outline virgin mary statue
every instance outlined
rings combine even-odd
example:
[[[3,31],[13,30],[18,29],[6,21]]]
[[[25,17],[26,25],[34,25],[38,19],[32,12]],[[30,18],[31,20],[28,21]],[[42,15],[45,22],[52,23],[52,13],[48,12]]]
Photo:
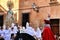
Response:
[[[10,1],[8,1],[7,5],[9,10],[7,12],[6,21],[7,25],[11,26],[11,25],[14,20],[12,8],[13,7],[13,3]]]

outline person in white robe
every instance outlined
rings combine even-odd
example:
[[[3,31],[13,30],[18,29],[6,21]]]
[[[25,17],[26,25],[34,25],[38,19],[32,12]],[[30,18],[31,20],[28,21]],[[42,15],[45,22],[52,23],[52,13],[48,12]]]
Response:
[[[5,31],[6,26],[4,23],[3,28]]]
[[[27,32],[26,31],[26,28],[23,26],[23,33]]]
[[[26,22],[26,28],[30,27],[29,26],[29,22]]]
[[[13,29],[15,28],[12,27],[10,31],[11,35],[11,40],[14,40],[16,34],[15,33]]]
[[[31,27],[31,28],[26,29],[26,33],[32,36],[37,39],[41,39],[41,33],[42,33],[40,29],[38,27],[35,32],[34,28]]]
[[[33,29],[33,35],[36,39],[41,40],[41,33],[42,33],[40,29],[39,28],[38,26],[36,30]]]
[[[12,22],[11,27],[14,27],[15,23]]]
[[[10,31],[11,34],[14,34],[14,30],[13,29],[15,28],[12,27]]]
[[[13,29],[15,34],[16,34],[18,30],[17,26],[12,27],[15,29]]]
[[[31,24],[30,22],[27,26],[26,24],[26,33],[32,36],[33,36],[33,30],[32,32],[33,29],[31,25]]]
[[[4,31],[4,39],[6,40],[10,40],[11,36],[10,31],[8,25]]]
[[[35,38],[40,40],[41,39],[41,35],[42,31],[40,29],[37,24],[33,23],[31,25],[30,23],[30,25],[26,30],[26,32]],[[33,24],[33,27],[32,25]]]
[[[2,27],[0,27],[0,40],[4,40],[4,31]]]
[[[24,33],[23,29],[24,29],[21,25],[20,27],[20,33]]]

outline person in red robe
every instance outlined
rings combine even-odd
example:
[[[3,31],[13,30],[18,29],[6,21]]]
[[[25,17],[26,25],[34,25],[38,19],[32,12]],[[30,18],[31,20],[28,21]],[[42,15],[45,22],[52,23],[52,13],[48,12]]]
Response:
[[[45,25],[42,33],[42,40],[56,40],[56,38],[55,38],[53,33],[50,27],[50,21],[48,20],[43,20],[45,21]]]

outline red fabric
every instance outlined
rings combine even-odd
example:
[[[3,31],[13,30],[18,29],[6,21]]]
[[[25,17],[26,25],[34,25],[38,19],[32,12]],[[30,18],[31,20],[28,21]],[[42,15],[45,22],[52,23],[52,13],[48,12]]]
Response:
[[[42,35],[43,40],[56,40],[53,33],[49,27],[45,27],[43,32]]]

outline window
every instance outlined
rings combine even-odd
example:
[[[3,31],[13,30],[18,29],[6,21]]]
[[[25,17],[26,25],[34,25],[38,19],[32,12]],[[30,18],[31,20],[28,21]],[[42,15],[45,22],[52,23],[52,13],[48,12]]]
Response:
[[[51,2],[54,1],[58,1],[56,0],[50,0]]]
[[[48,4],[53,5],[57,5],[58,4],[58,0],[50,0],[50,3]]]

